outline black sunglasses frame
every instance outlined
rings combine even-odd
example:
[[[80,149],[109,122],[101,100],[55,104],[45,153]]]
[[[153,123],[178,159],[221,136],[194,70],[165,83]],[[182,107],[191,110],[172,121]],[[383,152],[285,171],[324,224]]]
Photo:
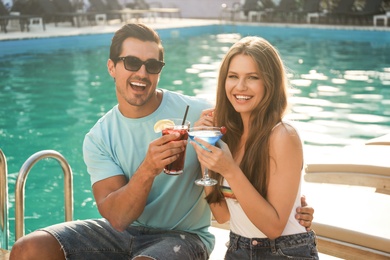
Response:
[[[143,61],[137,57],[133,56],[126,56],[124,57],[119,57],[118,56],[117,61],[122,60],[124,65],[125,69],[129,71],[138,71],[144,64],[146,71],[150,74],[156,74],[160,73],[162,69],[165,64],[165,62],[154,59],[149,59],[145,61]],[[127,61],[125,61],[130,59],[132,59],[133,63],[132,68],[130,68],[126,65],[129,65]],[[152,65],[153,67],[158,65],[159,67],[158,66],[157,70],[154,70],[149,66],[153,63],[155,63],[156,64]],[[137,63],[135,64],[134,65],[134,60]]]

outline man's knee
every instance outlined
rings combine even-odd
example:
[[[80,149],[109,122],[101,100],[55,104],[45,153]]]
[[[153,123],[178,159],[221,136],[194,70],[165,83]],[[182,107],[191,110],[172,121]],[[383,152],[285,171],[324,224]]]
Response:
[[[46,232],[42,231],[36,231],[32,233],[22,237],[16,241],[11,250],[10,256],[10,260],[19,260],[30,259],[28,260],[37,259],[64,259],[64,256],[61,247],[57,241],[53,236]]]

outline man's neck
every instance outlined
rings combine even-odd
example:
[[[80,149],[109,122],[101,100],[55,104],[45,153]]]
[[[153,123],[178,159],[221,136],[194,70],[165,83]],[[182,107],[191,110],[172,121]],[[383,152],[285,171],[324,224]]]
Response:
[[[137,106],[131,105],[125,102],[120,103],[119,106],[119,110],[123,116],[127,117],[128,118],[135,118],[133,119],[145,117],[151,114],[158,109],[162,101],[163,96],[163,92],[164,91],[156,89],[155,93],[151,99],[147,101],[148,102],[141,106]]]

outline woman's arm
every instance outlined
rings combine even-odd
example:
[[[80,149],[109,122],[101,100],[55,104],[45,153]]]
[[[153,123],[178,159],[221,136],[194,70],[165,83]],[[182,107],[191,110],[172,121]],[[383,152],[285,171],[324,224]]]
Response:
[[[270,172],[268,188],[268,201],[263,198],[249,181],[239,167],[234,161],[226,144],[220,143],[221,149],[217,148],[199,140],[198,141],[212,151],[212,154],[199,147],[195,147],[201,164],[216,172],[219,172],[228,182],[236,197],[244,211],[253,224],[267,236],[272,239],[280,236],[284,229],[294,204],[301,177],[301,172],[303,161],[302,145],[298,135],[292,127],[281,125],[274,129],[270,138]]]
[[[295,130],[290,125],[280,125],[272,131],[270,138],[270,171],[268,183],[267,201],[262,197],[243,174],[237,174],[226,177],[240,204],[248,217],[265,235],[271,239],[278,237],[281,235],[285,227],[294,204],[301,178],[301,173],[303,162],[303,154],[301,141]]]

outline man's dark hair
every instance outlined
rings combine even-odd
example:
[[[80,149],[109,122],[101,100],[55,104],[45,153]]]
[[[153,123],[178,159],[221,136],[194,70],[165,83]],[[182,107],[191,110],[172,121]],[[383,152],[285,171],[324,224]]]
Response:
[[[125,25],[117,31],[112,39],[112,42],[110,48],[110,54],[109,58],[116,63],[117,59],[122,51],[122,45],[124,41],[128,38],[135,38],[145,42],[148,41],[157,43],[159,46],[159,60],[164,61],[164,50],[159,36],[156,31],[149,27],[143,24],[137,23],[132,23]]]

